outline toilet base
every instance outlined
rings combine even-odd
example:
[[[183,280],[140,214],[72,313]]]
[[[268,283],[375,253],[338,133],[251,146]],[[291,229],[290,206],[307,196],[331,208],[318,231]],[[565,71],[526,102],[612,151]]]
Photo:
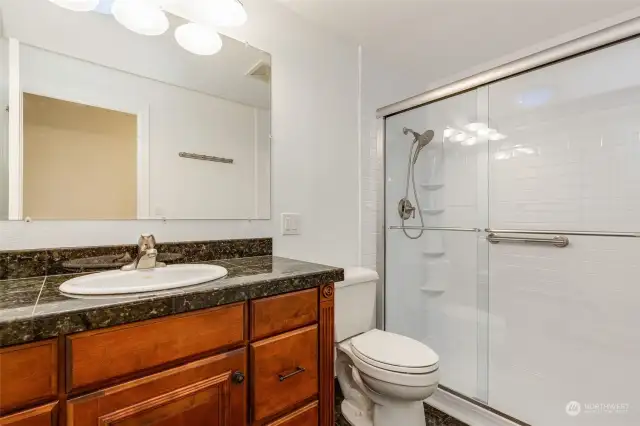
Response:
[[[341,408],[342,414],[349,424],[353,426],[373,426],[373,422],[371,418],[367,414],[367,413],[357,407],[346,399],[341,402]]]
[[[353,426],[426,426],[426,422],[423,403],[421,401],[415,402],[410,402],[388,406],[374,405],[373,419],[368,416],[367,413],[361,410],[350,402],[345,399],[341,404],[342,414],[349,424]]]
[[[388,406],[378,405],[374,406],[374,416],[373,426],[395,426],[399,425],[406,426],[426,426],[426,420],[424,410],[424,406],[422,401],[417,401],[413,402],[400,403],[396,402]]]

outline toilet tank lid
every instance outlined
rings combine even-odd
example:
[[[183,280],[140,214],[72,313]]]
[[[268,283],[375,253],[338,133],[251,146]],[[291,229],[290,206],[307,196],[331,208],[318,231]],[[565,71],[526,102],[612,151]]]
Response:
[[[361,267],[348,267],[344,269],[344,281],[339,282],[335,283],[336,287],[343,287],[355,284],[358,284],[366,282],[377,281],[379,277],[376,271],[369,269]]]

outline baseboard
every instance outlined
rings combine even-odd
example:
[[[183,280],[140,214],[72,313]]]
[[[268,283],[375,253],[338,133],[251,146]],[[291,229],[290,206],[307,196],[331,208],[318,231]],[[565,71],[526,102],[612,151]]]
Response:
[[[519,424],[511,421],[501,416],[443,390],[439,389],[432,396],[424,402],[438,410],[454,418],[471,426],[520,426]]]

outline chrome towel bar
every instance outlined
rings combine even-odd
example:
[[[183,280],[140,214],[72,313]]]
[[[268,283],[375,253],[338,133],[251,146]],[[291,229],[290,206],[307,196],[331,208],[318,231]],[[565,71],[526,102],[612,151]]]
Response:
[[[501,236],[494,233],[489,233],[486,240],[493,244],[497,244],[501,242],[527,243],[549,244],[561,248],[565,247],[569,245],[569,239],[564,236],[555,236],[547,238],[541,237],[525,237],[505,236]]]
[[[389,226],[389,230],[400,230],[404,229],[409,230],[419,230],[442,231],[448,231],[469,232],[480,232],[482,229],[475,228],[471,228],[449,227],[432,227],[410,226]]]
[[[225,158],[213,156],[183,152],[180,152],[179,155],[180,157],[185,158],[200,160],[216,162],[231,164],[235,161],[232,159]]]

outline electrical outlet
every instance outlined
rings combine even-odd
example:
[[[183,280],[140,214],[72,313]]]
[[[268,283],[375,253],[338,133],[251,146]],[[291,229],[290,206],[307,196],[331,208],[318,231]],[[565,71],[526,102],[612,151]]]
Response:
[[[282,235],[300,235],[300,226],[301,218],[300,214],[294,213],[282,213],[281,218],[282,216],[282,226],[281,224],[282,231]]]

